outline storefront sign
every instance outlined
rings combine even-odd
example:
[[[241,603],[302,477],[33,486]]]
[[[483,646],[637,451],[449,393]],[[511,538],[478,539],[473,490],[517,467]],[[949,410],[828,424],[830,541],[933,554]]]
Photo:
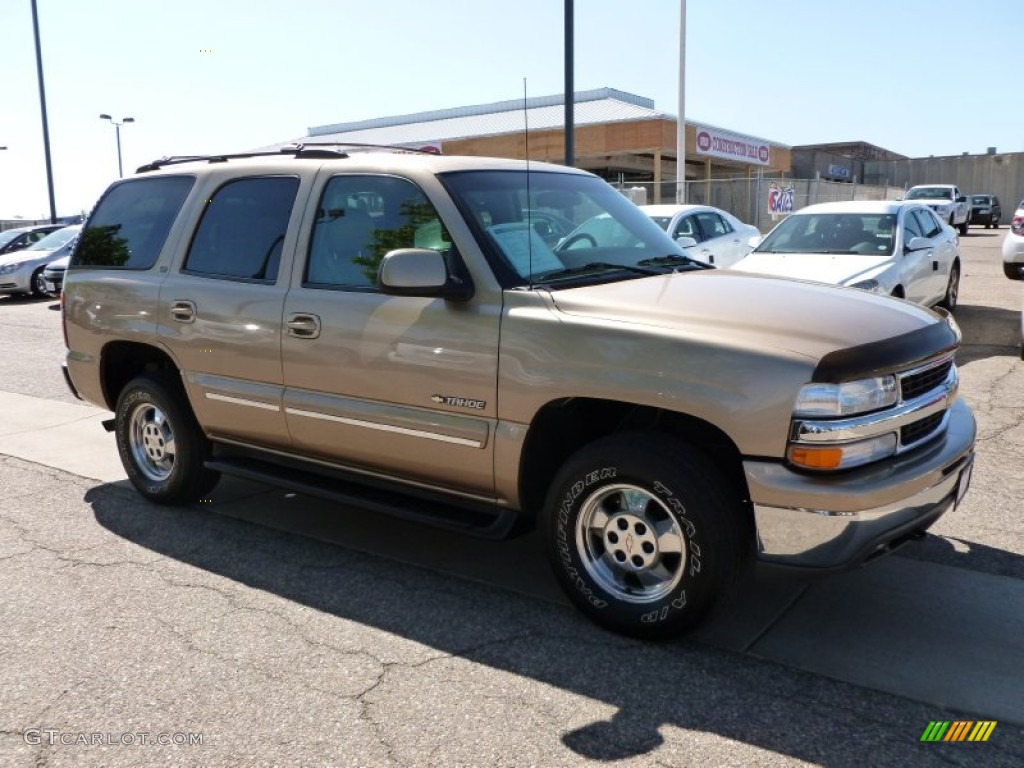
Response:
[[[768,166],[769,162],[769,145],[762,141],[749,137],[727,133],[713,129],[697,126],[696,143],[697,154],[732,160],[749,164]]]

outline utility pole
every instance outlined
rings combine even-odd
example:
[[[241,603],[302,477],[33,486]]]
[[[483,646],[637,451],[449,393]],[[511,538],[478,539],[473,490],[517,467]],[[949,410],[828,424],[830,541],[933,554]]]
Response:
[[[685,124],[685,91],[686,11],[686,0],[680,0],[680,17],[678,93],[677,148],[677,203],[686,204],[685,163],[686,137]]]
[[[52,168],[50,148],[43,72],[36,0],[31,0],[38,81],[40,99],[43,135],[45,161],[50,213],[50,220],[51,224],[56,224],[56,215]]]

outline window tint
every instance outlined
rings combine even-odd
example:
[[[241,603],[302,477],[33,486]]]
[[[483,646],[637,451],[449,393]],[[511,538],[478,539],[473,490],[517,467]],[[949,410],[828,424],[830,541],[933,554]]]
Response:
[[[705,238],[710,239],[720,237],[733,231],[732,228],[725,219],[716,213],[708,211],[701,211],[696,214]]]
[[[451,239],[434,208],[420,189],[408,180],[384,176],[343,175],[331,178],[322,194],[312,236],[304,284],[313,287],[375,288],[380,262],[389,251],[401,248],[427,248],[446,254],[451,250]]]
[[[72,266],[115,267],[134,269],[148,269],[154,264],[164,244],[170,229],[194,183],[194,176],[167,176],[156,178],[131,180],[112,187],[99,202],[82,232],[72,262]]]
[[[218,189],[207,206],[191,244],[184,267],[184,271],[212,276],[272,282],[276,281],[285,234],[300,181],[293,177],[255,177],[230,181]]]

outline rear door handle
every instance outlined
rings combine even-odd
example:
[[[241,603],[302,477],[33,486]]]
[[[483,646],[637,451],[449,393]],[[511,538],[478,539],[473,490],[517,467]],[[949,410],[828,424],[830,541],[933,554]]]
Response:
[[[286,326],[288,335],[298,338],[305,339],[314,339],[319,337],[321,328],[321,323],[320,319],[317,315],[304,313],[296,313],[289,316],[286,322]]]
[[[191,323],[195,321],[196,315],[196,307],[193,301],[186,300],[176,300],[171,303],[170,313],[174,320],[184,323]]]

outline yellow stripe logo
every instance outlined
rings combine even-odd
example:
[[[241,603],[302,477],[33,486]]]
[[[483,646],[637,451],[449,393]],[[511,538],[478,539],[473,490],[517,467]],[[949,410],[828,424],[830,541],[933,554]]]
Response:
[[[926,728],[919,741],[936,742],[940,741],[951,742],[961,742],[965,741],[978,742],[988,741],[998,721],[931,721]]]

